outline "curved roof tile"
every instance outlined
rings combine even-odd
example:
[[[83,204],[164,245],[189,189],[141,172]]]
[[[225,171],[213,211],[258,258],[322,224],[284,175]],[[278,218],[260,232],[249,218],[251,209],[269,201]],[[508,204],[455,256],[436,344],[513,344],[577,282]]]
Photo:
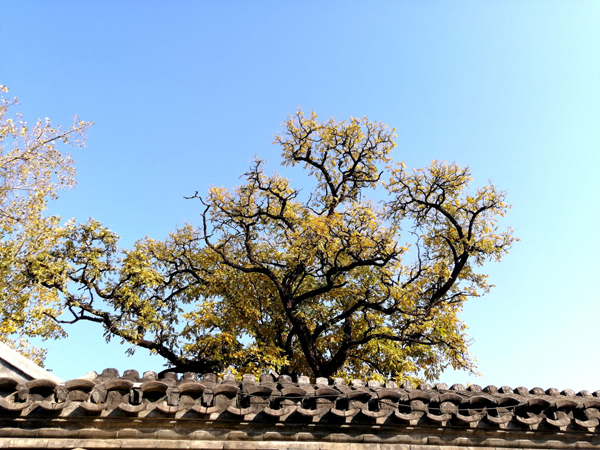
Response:
[[[289,426],[292,433],[298,433],[297,424],[311,424],[322,429],[341,433],[350,441],[356,438],[356,433],[390,433],[395,436],[399,433],[439,433],[445,429],[451,430],[451,436],[460,436],[461,430],[479,430],[483,437],[508,438],[513,434],[533,432],[563,442],[562,448],[576,446],[600,449],[600,390],[595,392],[533,388],[488,387],[438,384],[433,387],[424,383],[415,388],[407,384],[398,387],[393,381],[384,384],[353,380],[348,384],[338,378],[331,381],[320,377],[314,384],[307,376],[293,380],[288,376],[263,376],[259,382],[252,376],[244,375],[241,381],[227,375],[220,379],[214,374],[166,374],[159,378],[155,372],[145,372],[141,377],[137,371],[127,370],[122,376],[114,369],[106,369],[99,375],[68,381],[62,384],[47,380],[34,380],[24,383],[8,378],[0,378],[0,419],[4,425],[0,430],[0,445],[6,433],[16,433],[20,426],[10,427],[11,421],[39,420],[40,414],[69,421],[96,421],[109,418],[113,427],[131,427],[130,420],[154,421],[161,418],[170,420],[156,422],[157,426],[185,420],[185,424],[223,421],[224,426],[251,422],[256,427]],[[345,424],[354,424],[358,429],[339,428]],[[46,426],[64,426],[50,421]]]

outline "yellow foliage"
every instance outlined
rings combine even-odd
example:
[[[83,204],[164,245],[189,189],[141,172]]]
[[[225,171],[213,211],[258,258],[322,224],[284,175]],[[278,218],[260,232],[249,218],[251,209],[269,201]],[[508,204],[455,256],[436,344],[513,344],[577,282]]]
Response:
[[[2,98],[0,102],[0,339],[31,357],[39,363],[43,358],[43,351],[29,347],[26,337],[52,338],[61,336],[65,333],[49,316],[59,314],[62,307],[56,293],[30,281],[31,262],[40,254],[56,245],[65,230],[59,226],[59,218],[43,215],[48,201],[56,198],[58,190],[74,186],[75,171],[71,157],[57,149],[57,143],[67,143],[83,147],[85,131],[90,124],[75,118],[74,122],[68,129],[52,126],[49,119],[39,120],[30,128],[18,113],[9,118],[9,112],[17,103],[16,99],[9,100]],[[0,86],[0,92],[9,92],[5,86]]]
[[[286,121],[282,133],[274,140],[282,149],[283,165],[304,167],[314,186],[308,195],[293,188],[289,180],[277,174],[266,175],[263,161],[256,159],[244,176],[244,182],[235,189],[211,188],[205,198],[195,196],[203,204],[202,226],[177,228],[165,241],[142,239],[131,250],[119,251],[115,235],[94,221],[68,228],[61,243],[38,260],[37,282],[60,297],[73,316],[71,321],[88,320],[103,323],[106,335],[161,354],[177,370],[259,373],[267,369],[282,373],[406,380],[436,379],[447,366],[473,370],[465,327],[458,317],[465,300],[488,292],[487,276],[477,271],[487,260],[500,260],[513,243],[512,230],[500,232],[495,220],[507,211],[504,194],[491,185],[470,192],[470,169],[435,161],[428,167],[408,172],[403,164],[393,165],[394,132],[382,124],[352,117],[349,122],[319,121],[314,113],[307,117],[300,110]],[[389,196],[377,204],[366,197],[369,190],[383,185]],[[412,221],[410,232],[417,240],[410,246],[402,241],[401,226]]]

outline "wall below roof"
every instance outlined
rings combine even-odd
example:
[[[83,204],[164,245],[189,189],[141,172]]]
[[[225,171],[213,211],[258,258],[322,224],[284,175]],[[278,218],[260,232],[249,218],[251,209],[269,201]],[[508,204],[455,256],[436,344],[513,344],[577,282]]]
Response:
[[[266,450],[283,449],[314,450],[416,450],[513,449],[533,450],[548,449],[600,449],[600,442],[593,438],[559,433],[530,433],[493,432],[482,430],[456,430],[413,427],[401,428],[395,427],[347,426],[315,424],[291,424],[287,426],[267,426],[248,423],[199,423],[193,420],[186,424],[172,422],[171,428],[163,421],[145,421],[133,420],[129,423],[120,422],[118,429],[103,419],[80,429],[75,429],[79,424],[64,422],[60,428],[57,423],[39,423],[37,428],[31,428],[29,424],[20,429],[0,427],[0,448],[23,449],[111,449],[119,448],[136,449],[197,449]]]
[[[97,440],[84,441],[80,440],[73,440],[51,439],[46,440],[26,439],[14,440],[10,442],[0,439],[0,448],[19,449],[70,449],[74,450],[111,449],[156,449],[173,450],[186,449],[209,450],[451,450],[466,449],[473,450],[485,448],[491,449],[496,447],[443,446],[379,443],[354,443],[350,444],[341,442],[337,443],[319,442],[283,442],[279,441],[249,442],[240,441],[230,442],[208,441],[194,441],[186,442],[166,440],[140,440],[122,439],[113,441]],[[557,449],[562,447],[529,447],[521,446],[515,441],[514,449],[525,450],[538,450],[542,448]]]

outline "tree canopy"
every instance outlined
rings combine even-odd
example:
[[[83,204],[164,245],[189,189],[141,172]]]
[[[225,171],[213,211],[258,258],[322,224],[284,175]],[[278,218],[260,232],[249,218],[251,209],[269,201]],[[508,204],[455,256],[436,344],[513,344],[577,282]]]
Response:
[[[18,113],[11,115],[11,111],[18,103],[16,98],[10,99],[0,98],[0,339],[12,345],[38,362],[43,358],[43,351],[30,346],[26,338],[37,336],[45,338],[62,336],[63,329],[48,317],[60,313],[60,300],[55,293],[28,281],[26,268],[29,260],[56,245],[64,230],[59,225],[60,217],[43,215],[48,201],[56,198],[58,190],[73,186],[75,173],[73,162],[67,153],[61,152],[57,145],[66,144],[82,146],[86,129],[90,124],[75,118],[74,123],[66,129],[52,125],[49,119],[39,120],[31,128]],[[9,92],[6,87],[0,85],[0,93]]]
[[[282,165],[302,167],[314,186],[309,193],[293,187],[290,181],[278,174],[265,174],[264,161],[256,159],[236,189],[212,187],[206,195],[193,195],[199,201],[201,225],[178,228],[164,240],[142,239],[130,250],[119,250],[117,235],[93,220],[81,225],[71,224],[55,247],[30,259],[27,274],[36,285],[60,297],[69,316],[46,312],[60,324],[87,321],[101,323],[107,338],[114,337],[164,356],[173,370],[205,372],[229,370],[256,371],[270,369],[289,374],[309,373],[315,376],[368,376],[436,378],[445,367],[473,369],[465,327],[458,316],[466,299],[488,293],[490,286],[480,268],[487,260],[499,261],[513,243],[512,230],[500,231],[496,222],[508,210],[504,193],[489,185],[470,191],[470,168],[437,161],[426,168],[409,171],[390,157],[395,146],[395,131],[365,118],[320,123],[314,113],[306,116],[300,111],[287,119],[274,142],[281,147]]]

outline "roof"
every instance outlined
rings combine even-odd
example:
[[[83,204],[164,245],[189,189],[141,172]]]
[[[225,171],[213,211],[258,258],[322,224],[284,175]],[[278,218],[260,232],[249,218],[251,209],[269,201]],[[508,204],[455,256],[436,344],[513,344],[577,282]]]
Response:
[[[59,383],[63,381],[62,379],[42,368],[7,345],[1,342],[0,343],[0,376],[10,376],[23,381],[29,381],[35,379],[49,379]]]
[[[11,378],[0,378],[0,447],[7,448],[100,448],[127,447],[134,448],[297,448],[299,444],[306,450],[362,448],[408,448],[417,450],[424,446],[517,448],[600,448],[600,390],[596,392],[533,388],[487,387],[438,384],[434,386],[423,384],[416,388],[409,385],[354,380],[347,384],[342,379],[328,380],[320,377],[312,383],[306,376],[293,380],[287,376],[262,375],[259,381],[246,374],[240,382],[228,374],[220,379],[214,374],[183,374],[167,373],[160,379],[155,372],[145,372],[141,378],[136,371],[126,371],[122,376],[114,369],[107,369],[101,373],[61,383],[40,379],[23,383]]]

